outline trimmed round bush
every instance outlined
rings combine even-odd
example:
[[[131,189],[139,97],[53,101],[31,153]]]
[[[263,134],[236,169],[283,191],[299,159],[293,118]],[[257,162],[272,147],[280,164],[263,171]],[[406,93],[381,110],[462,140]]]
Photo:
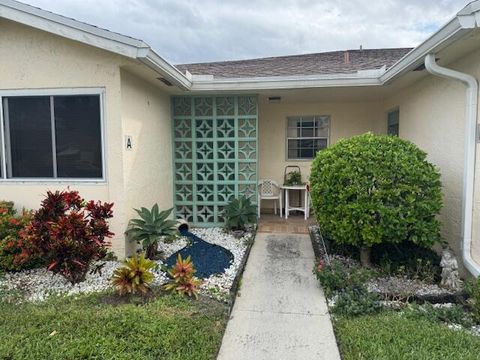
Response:
[[[310,177],[312,202],[315,213],[323,233],[339,244],[348,244],[360,247],[363,251],[362,263],[369,264],[369,248],[374,244],[410,241],[420,246],[429,247],[440,240],[440,224],[437,218],[442,205],[441,184],[439,170],[426,160],[426,153],[410,142],[393,136],[377,135],[369,133],[343,140],[318,153],[313,163]]]

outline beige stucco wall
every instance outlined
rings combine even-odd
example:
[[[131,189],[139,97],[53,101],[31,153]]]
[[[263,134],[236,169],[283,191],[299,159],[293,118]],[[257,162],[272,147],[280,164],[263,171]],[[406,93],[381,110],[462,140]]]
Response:
[[[157,202],[161,210],[172,208],[173,198],[172,148],[171,139],[171,126],[170,97],[152,85],[125,71],[121,71],[122,117],[125,135],[131,136],[133,145],[130,151],[125,150],[125,159],[124,168],[127,215],[133,218],[136,214],[133,209],[143,207],[149,208]]]
[[[67,182],[20,182],[12,181],[0,183],[0,199],[13,200],[18,208],[23,207],[33,209],[37,208],[47,190],[62,190],[68,188],[79,190],[83,198],[114,202],[114,217],[111,221],[111,229],[116,233],[113,243],[113,250],[122,256],[125,252],[125,243],[123,233],[127,217],[125,195],[123,156],[123,134],[121,118],[121,106],[120,65],[123,60],[119,57],[106,52],[4,20],[0,20],[0,46],[1,50],[0,63],[0,90],[21,89],[69,88],[100,87],[105,90],[104,114],[106,149],[106,182],[82,184]]]
[[[320,98],[318,102],[278,103],[269,104],[264,98],[259,100],[259,132],[258,136],[259,158],[259,178],[275,179],[279,184],[283,183],[284,170],[286,165],[300,165],[303,180],[307,181],[310,173],[311,161],[299,160],[287,161],[286,152],[286,139],[287,117],[299,115],[330,115],[330,135],[329,144],[333,144],[339,140],[370,131],[374,131],[374,127],[384,116],[382,105],[381,101],[365,101],[345,102],[344,100],[336,102],[322,102]],[[262,208],[271,208],[272,202],[262,202]]]
[[[400,112],[400,123],[399,127],[400,137],[411,140],[428,153],[428,159],[440,168],[442,178],[444,198],[444,205],[440,218],[442,225],[442,235],[455,251],[459,259],[461,258],[461,219],[464,143],[464,124],[465,86],[457,82],[429,75],[424,79],[386,99],[384,105],[385,110],[399,106]],[[480,183],[478,179],[479,158],[477,155],[477,174],[474,219],[473,249],[472,253],[475,259],[480,262],[480,234],[479,230],[480,200]],[[480,50],[458,61],[447,66],[473,75],[480,79]],[[379,122],[376,128],[381,128],[386,123]]]

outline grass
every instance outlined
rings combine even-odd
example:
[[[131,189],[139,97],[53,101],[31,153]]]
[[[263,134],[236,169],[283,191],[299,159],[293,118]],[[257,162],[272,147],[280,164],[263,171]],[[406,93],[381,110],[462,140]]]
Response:
[[[88,296],[55,298],[41,304],[28,303],[17,305],[0,302],[0,359],[63,359],[183,359],[214,359],[220,345],[226,321],[224,305],[207,299],[196,301],[173,295],[158,297],[143,304],[120,303],[114,304],[106,302],[108,296],[104,294],[97,294]]]
[[[349,318],[345,317],[339,317],[334,322],[336,335],[343,360],[360,360],[364,359],[387,360],[404,360],[409,359],[422,360],[459,359],[466,360],[479,358],[480,350],[480,338],[470,334],[463,330],[458,331],[450,329],[442,323],[429,321],[421,318],[407,318],[396,312],[383,310],[380,314]]]

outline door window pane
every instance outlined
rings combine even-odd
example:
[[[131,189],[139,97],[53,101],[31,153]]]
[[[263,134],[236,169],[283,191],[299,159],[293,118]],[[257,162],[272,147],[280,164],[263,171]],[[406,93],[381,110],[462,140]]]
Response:
[[[85,96],[54,96],[54,102],[57,166],[58,178],[102,178],[101,126],[100,111],[100,100],[98,95],[87,95]]]
[[[5,98],[4,107],[7,136],[9,135],[9,145],[7,151],[7,166],[9,178],[28,178],[32,177],[47,178],[53,176],[52,137],[51,124],[50,97],[12,97],[10,98]]]

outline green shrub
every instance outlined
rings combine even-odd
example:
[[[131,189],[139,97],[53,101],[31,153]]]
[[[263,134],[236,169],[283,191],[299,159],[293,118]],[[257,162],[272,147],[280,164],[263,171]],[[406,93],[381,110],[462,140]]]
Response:
[[[134,208],[140,218],[130,220],[128,229],[125,233],[131,240],[142,244],[143,249],[146,253],[146,257],[150,259],[155,259],[158,251],[158,241],[161,236],[171,237],[177,234],[176,221],[168,219],[173,209],[169,209],[161,212],[157,203],[150,210],[143,207],[139,210]]]
[[[357,288],[348,288],[338,293],[332,311],[335,314],[347,316],[355,316],[371,314],[379,311],[382,307],[377,294],[369,293],[364,287],[359,287]]]
[[[338,260],[332,260],[328,266],[322,261],[315,267],[314,271],[327,297],[330,297],[337,292],[347,289],[360,288],[365,286],[365,283],[375,275],[374,271],[358,266],[352,265],[348,267]]]
[[[155,262],[145,258],[144,254],[139,255],[135,255],[124,261],[122,266],[115,270],[112,279],[112,283],[116,288],[119,295],[132,294],[137,294],[146,295],[150,290],[150,285],[154,279],[154,275],[151,270],[157,266]]]
[[[313,164],[310,177],[313,208],[323,232],[338,243],[354,245],[361,248],[362,264],[368,264],[371,246],[386,242],[397,243],[408,241],[428,248],[440,240],[440,225],[436,217],[442,206],[440,175],[438,170],[426,160],[426,154],[412,143],[396,137],[375,135],[368,133],[350,139],[342,140],[328,148],[318,152]]]
[[[257,215],[256,206],[252,204],[249,198],[243,196],[237,199],[233,199],[227,206],[225,211],[226,223],[226,228],[233,230],[245,230],[246,225],[256,223],[257,219]]]

